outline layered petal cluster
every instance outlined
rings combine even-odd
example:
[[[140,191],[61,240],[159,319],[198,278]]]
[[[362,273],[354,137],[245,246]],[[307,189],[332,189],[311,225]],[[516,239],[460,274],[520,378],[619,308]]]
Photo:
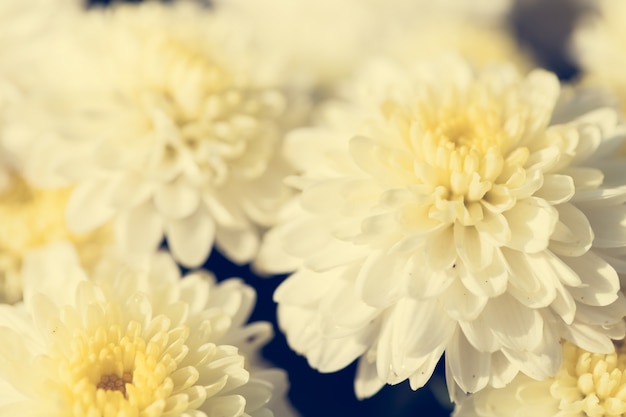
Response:
[[[626,64],[626,29],[623,24],[626,14],[626,5],[622,2],[618,2],[607,0],[601,0],[593,3],[597,9],[593,13],[589,13],[579,22],[572,35],[572,52],[581,69],[586,82],[603,85],[619,95],[623,106],[626,105],[626,78],[620,68]]]
[[[531,415],[550,417],[597,417],[620,416],[626,414],[626,354],[623,344],[617,343],[616,352],[609,354],[595,354],[579,348],[566,341],[563,345],[563,363],[557,375],[543,381],[536,381],[522,375],[517,376],[509,385],[500,389],[487,389],[464,400],[457,408],[453,416],[458,417],[513,417]]]
[[[613,341],[624,336],[625,299],[621,293],[618,273],[626,272],[617,255],[626,243],[626,191],[623,174],[626,164],[615,152],[624,143],[624,128],[614,108],[589,108],[589,98],[561,88],[555,75],[538,69],[523,77],[511,66],[496,66],[477,71],[464,61],[451,56],[411,67],[400,66],[388,61],[373,64],[356,83],[346,102],[329,104],[327,118],[319,126],[296,131],[288,138],[286,152],[302,172],[288,181],[302,192],[287,221],[269,232],[256,266],[276,273],[298,268],[276,291],[279,321],[293,349],[305,355],[313,367],[325,372],[337,371],[359,358],[355,389],[361,398],[375,394],[383,384],[409,380],[414,390],[424,385],[444,352],[449,390],[454,398],[457,384],[463,392],[476,392],[487,386],[502,387],[520,371],[534,379],[543,379],[559,371],[562,338],[593,352],[612,353]]]
[[[235,278],[218,284],[207,272],[195,272],[181,279],[178,268],[168,254],[158,253],[144,269],[123,268],[115,259],[104,262],[90,280],[79,266],[74,252],[68,246],[57,244],[46,248],[28,257],[24,265],[25,299],[23,304],[1,306],[0,327],[3,342],[0,349],[0,410],[3,415],[48,416],[196,416],[272,416],[268,404],[278,400],[285,383],[284,375],[280,370],[259,367],[255,358],[256,350],[272,336],[269,323],[245,324],[254,304],[254,291]]]
[[[165,237],[177,261],[187,266],[202,265],[215,243],[233,262],[248,262],[257,251],[259,229],[273,222],[275,207],[287,192],[280,181],[289,170],[276,152],[281,142],[286,100],[273,76],[272,65],[260,62],[245,27],[193,2],[182,1],[169,4],[150,2],[132,5],[118,3],[106,9],[91,9],[67,21],[65,31],[58,31],[50,42],[64,56],[59,62],[51,63],[41,77],[51,79],[40,105],[50,119],[38,130],[55,139],[31,141],[30,176],[36,181],[44,181],[54,175],[75,186],[69,201],[67,220],[72,231],[79,233],[89,231],[111,219],[115,221],[115,233],[123,251],[134,253],[151,253]]]

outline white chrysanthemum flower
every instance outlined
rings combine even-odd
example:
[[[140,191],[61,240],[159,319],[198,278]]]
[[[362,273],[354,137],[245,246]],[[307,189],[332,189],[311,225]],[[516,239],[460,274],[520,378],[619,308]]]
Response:
[[[626,105],[626,77],[620,69],[626,65],[626,28],[623,23],[626,18],[626,6],[624,2],[608,0],[600,0],[592,3],[597,9],[580,20],[572,35],[572,47],[574,56],[581,67],[583,75],[587,82],[601,84],[609,88],[619,95],[623,105]]]
[[[561,361],[560,338],[570,340],[590,351],[607,353],[613,350],[612,339],[623,337],[626,302],[619,290],[618,272],[625,273],[624,263],[614,258],[626,243],[626,190],[624,176],[626,165],[614,152],[624,142],[624,128],[613,108],[586,109],[586,99],[561,88],[555,75],[538,69],[523,78],[510,66],[496,66],[477,72],[464,62],[451,57],[408,69],[385,61],[372,66],[359,81],[351,102],[329,106],[328,119],[322,126],[296,131],[288,139],[286,152],[303,173],[289,181],[301,190],[300,207],[291,211],[292,218],[269,232],[256,266],[271,273],[298,268],[275,292],[280,324],[293,348],[306,356],[313,367],[325,372],[335,371],[360,358],[355,391],[362,398],[376,393],[384,383],[398,383],[408,378],[414,390],[425,384],[444,351],[451,394],[456,383],[464,392],[476,392],[488,385],[499,387],[510,381],[519,371],[537,380],[556,374]]]
[[[55,43],[65,60],[51,64],[58,92],[46,109],[52,117],[47,129],[64,137],[64,141],[34,141],[29,173],[34,180],[44,180],[55,170],[76,186],[70,199],[67,217],[70,228],[76,232],[86,232],[112,218],[123,251],[148,254],[159,245],[165,235],[176,260],[189,267],[203,264],[214,243],[231,259],[242,264],[252,259],[258,247],[259,229],[272,223],[277,205],[286,192],[280,181],[289,171],[276,152],[281,140],[285,109],[285,95],[277,90],[270,63],[264,66],[250,46],[244,27],[192,2],[169,3],[149,2],[137,5],[117,4],[108,9],[92,9],[67,24]]]
[[[521,374],[503,389],[487,389],[466,399],[457,406],[454,417],[515,417],[528,416],[559,417],[598,417],[621,416],[626,415],[626,351],[623,344],[617,344],[616,352],[608,354],[595,354],[581,349],[566,341],[563,345],[563,364],[555,377],[540,381],[533,380]]]
[[[156,255],[148,269],[119,268],[114,261],[103,265],[90,281],[83,272],[69,246],[56,245],[29,256],[24,265],[25,302],[14,306],[0,306],[0,332],[3,342],[0,348],[0,409],[1,415],[110,417],[117,416],[272,416],[269,406],[275,391],[284,388],[285,378],[281,370],[259,368],[255,362],[258,349],[271,335],[271,325],[261,322],[245,325],[254,303],[254,291],[235,278],[218,284],[206,272],[195,272],[181,279],[177,266],[166,252]]]

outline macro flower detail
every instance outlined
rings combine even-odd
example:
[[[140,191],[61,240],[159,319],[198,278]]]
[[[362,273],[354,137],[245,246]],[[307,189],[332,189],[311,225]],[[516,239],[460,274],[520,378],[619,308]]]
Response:
[[[176,260],[188,267],[197,267],[205,261],[215,243],[228,258],[238,263],[246,263],[257,253],[259,230],[273,223],[276,209],[287,191],[280,181],[289,170],[276,151],[280,145],[286,106],[286,97],[246,42],[245,31],[232,21],[192,2],[181,2],[165,5],[154,1],[137,5],[119,4],[103,10],[91,9],[67,26],[75,29],[55,36],[56,42],[75,60],[81,62],[79,75],[66,81],[62,95],[68,111],[51,109],[56,118],[48,128],[64,138],[51,145],[44,141],[32,145],[37,150],[30,165],[41,167],[35,176],[43,179],[50,175],[44,168],[52,170],[75,187],[68,206],[67,221],[73,232],[88,231],[110,219],[114,219],[116,236],[124,252],[147,254],[158,247],[165,236]],[[51,75],[73,70],[60,64],[48,70]],[[77,30],[90,40],[88,49],[78,41]]]
[[[275,273],[298,268],[275,292],[280,323],[293,349],[305,355],[313,367],[329,373],[360,359],[355,385],[358,397],[367,397],[378,391],[384,383],[396,384],[408,378],[414,390],[427,382],[441,356],[445,354],[449,391],[477,392],[489,385],[502,387],[520,371],[535,380],[555,375],[560,364],[562,338],[593,352],[608,353],[613,350],[613,340],[624,336],[625,300],[619,289],[618,273],[626,272],[613,253],[625,244],[626,192],[621,174],[625,163],[613,152],[624,142],[624,129],[615,110],[608,107],[586,108],[577,92],[561,88],[554,74],[536,69],[523,78],[510,66],[493,66],[477,72],[460,59],[449,57],[413,67],[402,67],[390,62],[375,62],[355,83],[347,103],[329,103],[327,118],[315,127],[294,132],[286,142],[286,153],[301,173],[288,182],[301,190],[299,206],[290,211],[290,219],[268,232],[256,266]]]
[[[195,272],[181,280],[177,267],[168,254],[160,253],[144,268],[132,269],[121,267],[117,261],[103,262],[91,281],[87,279],[70,247],[58,244],[31,254],[24,263],[25,302],[14,306],[1,306],[0,331],[5,342],[0,349],[0,410],[5,414],[19,410],[24,415],[75,416],[250,416],[271,415],[271,401],[278,402],[285,382],[281,371],[264,368],[255,355],[259,347],[271,337],[271,327],[266,323],[245,324],[254,303],[254,291],[235,278],[218,284],[204,271]]]
[[[540,415],[548,417],[575,417],[584,416],[591,417],[620,416],[626,414],[626,356],[622,343],[616,343],[616,352],[609,354],[595,354],[579,348],[567,341],[563,345],[563,363],[558,373],[552,378],[540,382],[521,375],[517,377],[506,387],[499,389],[489,389],[465,399],[457,408],[453,416],[458,417],[470,416],[475,417],[501,417],[527,415]]]

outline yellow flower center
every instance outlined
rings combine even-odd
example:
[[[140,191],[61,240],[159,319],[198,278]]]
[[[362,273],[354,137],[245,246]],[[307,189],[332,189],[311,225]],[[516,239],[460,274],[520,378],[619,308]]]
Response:
[[[551,392],[554,397],[560,400],[560,408],[579,412],[590,417],[598,417],[621,416],[626,414],[626,349],[623,344],[616,345],[616,352],[609,354],[594,354],[579,348],[569,342],[565,342],[563,348],[563,365],[551,387]]]
[[[521,187],[526,181],[525,167],[530,155],[530,149],[521,143],[528,121],[532,122],[530,105],[517,97],[519,93],[516,85],[500,91],[480,80],[476,80],[473,84],[464,88],[451,88],[446,91],[422,91],[408,106],[393,100],[386,101],[380,108],[389,126],[399,133],[403,144],[410,153],[410,169],[414,176],[413,183],[422,187],[421,192],[432,197],[432,207],[428,215],[446,223],[458,220],[465,225],[473,225],[482,220],[483,202],[500,207],[501,211],[514,205],[514,199],[509,191]]]
[[[9,302],[14,302],[21,298],[21,281],[19,274],[23,255],[29,250],[58,240],[68,240],[75,244],[84,267],[90,267],[94,265],[105,242],[109,241],[109,231],[105,227],[90,233],[82,235],[74,235],[65,227],[65,210],[71,190],[67,188],[55,189],[40,189],[32,187],[22,178],[18,176],[12,176],[9,187],[0,192],[0,301]]]
[[[528,150],[524,148],[515,148],[505,165],[505,158],[518,138],[505,130],[505,117],[502,99],[479,84],[461,94],[453,90],[443,102],[435,105],[425,102],[419,103],[413,122],[421,129],[421,154],[416,152],[419,161],[431,163],[437,172],[436,185],[445,187],[450,194],[450,198],[462,198],[467,203],[481,200],[495,183],[505,178],[500,178],[506,165],[509,172],[511,162],[517,168],[524,164],[528,156]]]
[[[70,348],[70,354],[60,360],[61,391],[65,393],[65,402],[74,417],[153,416],[161,416],[174,405],[167,401],[176,392],[186,388],[197,380],[198,374],[186,368],[178,369],[178,365],[185,357],[188,350],[185,345],[190,332],[186,326],[171,328],[169,319],[164,316],[157,316],[144,330],[137,321],[131,321],[123,328],[116,324],[103,323],[95,328],[75,329]],[[115,318],[119,312],[114,307],[108,306],[109,311],[102,317],[106,320]],[[99,312],[89,311],[86,313],[97,315]]]
[[[119,391],[126,397],[126,383],[132,383],[132,373],[128,372],[124,372],[121,377],[115,374],[107,375],[103,375],[100,380],[97,386],[98,389],[110,390],[114,390]]]

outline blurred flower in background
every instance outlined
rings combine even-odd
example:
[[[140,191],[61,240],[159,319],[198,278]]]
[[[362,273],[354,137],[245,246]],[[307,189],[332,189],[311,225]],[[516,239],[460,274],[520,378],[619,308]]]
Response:
[[[623,23],[626,16],[626,3],[600,0],[594,3],[597,7],[593,12],[586,15],[578,23],[569,47],[572,54],[581,67],[583,81],[588,84],[602,86],[619,97],[623,106],[626,101],[626,77],[621,69],[626,63],[626,28]]]
[[[17,114],[24,111],[33,95],[40,93],[28,78],[26,69],[32,64],[31,57],[32,49],[38,44],[40,37],[55,26],[55,20],[66,13],[80,9],[81,5],[75,1],[66,0],[55,2],[33,0],[22,2],[4,2],[0,7],[0,18],[3,22],[0,34],[0,140],[0,302],[13,303],[22,298],[21,272],[22,260],[32,250],[55,241],[70,240],[77,248],[83,267],[92,269],[106,249],[111,247],[111,237],[108,229],[103,227],[89,233],[75,234],[69,231],[65,222],[65,213],[71,190],[67,187],[53,188],[38,187],[27,178],[25,163],[32,148],[21,145],[14,148],[10,145],[24,138],[24,128],[17,120]]]
[[[65,213],[71,188],[48,189],[34,187],[17,174],[11,174],[5,187],[0,190],[0,252],[0,301],[8,303],[14,303],[22,298],[21,272],[22,260],[32,250],[55,241],[70,241],[75,245],[83,267],[88,270],[93,270],[103,254],[112,247],[111,227],[106,225],[87,233],[78,235],[70,232],[65,223]]]
[[[259,229],[272,224],[277,205],[286,193],[280,180],[290,171],[277,154],[284,128],[287,100],[269,64],[266,70],[257,50],[249,48],[244,26],[193,3],[184,1],[168,5],[152,2],[136,5],[117,4],[106,9],[95,8],[67,18],[65,23],[39,46],[39,52],[51,48],[62,52],[58,62],[50,63],[41,72],[42,109],[49,117],[42,124],[54,132],[53,140],[39,139],[30,143],[31,176],[41,181],[54,174],[73,187],[67,214],[68,226],[76,233],[87,232],[112,219],[115,224],[115,236],[124,252],[141,255],[155,250],[166,235],[170,250],[180,263],[189,267],[199,266],[205,261],[214,244],[234,262],[249,262],[257,252]]]

